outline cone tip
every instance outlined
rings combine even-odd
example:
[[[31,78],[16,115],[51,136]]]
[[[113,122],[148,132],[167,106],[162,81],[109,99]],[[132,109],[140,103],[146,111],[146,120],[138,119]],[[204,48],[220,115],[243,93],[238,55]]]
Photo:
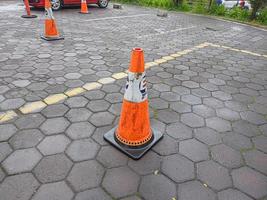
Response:
[[[138,47],[137,48],[133,48],[132,50],[131,63],[130,61],[129,71],[136,73],[140,73],[144,72],[144,56],[143,49]]]

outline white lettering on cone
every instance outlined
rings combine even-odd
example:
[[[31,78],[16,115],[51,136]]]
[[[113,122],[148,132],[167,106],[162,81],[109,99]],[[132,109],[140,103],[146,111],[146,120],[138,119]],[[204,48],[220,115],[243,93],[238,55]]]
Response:
[[[126,86],[124,97],[125,100],[132,102],[137,102],[137,103],[145,101],[147,98],[147,85],[145,72],[141,73],[135,73],[129,72],[128,74]]]

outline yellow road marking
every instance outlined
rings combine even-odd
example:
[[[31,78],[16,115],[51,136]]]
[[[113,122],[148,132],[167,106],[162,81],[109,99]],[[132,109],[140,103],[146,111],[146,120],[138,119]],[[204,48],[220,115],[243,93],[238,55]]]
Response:
[[[84,92],[101,88],[103,84],[108,84],[112,83],[116,80],[122,79],[127,77],[127,70],[124,72],[114,73],[111,77],[103,78],[99,79],[98,82],[85,83],[82,87],[74,88],[69,90],[64,93],[51,95],[47,97],[42,101],[28,103],[18,109],[22,112],[21,113],[25,114],[37,112],[49,105],[55,104],[73,96],[76,96]],[[175,59],[178,57],[182,56],[199,49],[211,46],[218,48],[222,48],[247,54],[267,58],[267,55],[265,55],[245,50],[238,49],[222,45],[215,44],[207,42],[205,42],[196,46],[165,56],[161,58],[145,64],[145,68],[147,69]],[[0,124],[8,121],[18,116],[12,109],[0,115]]]

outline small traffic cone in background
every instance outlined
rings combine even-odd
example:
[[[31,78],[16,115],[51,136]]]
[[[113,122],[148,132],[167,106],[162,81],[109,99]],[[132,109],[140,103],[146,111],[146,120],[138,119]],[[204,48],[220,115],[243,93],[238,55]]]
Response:
[[[90,14],[88,11],[87,3],[86,0],[81,0],[81,9],[79,13],[84,14]]]
[[[133,48],[132,53],[131,59],[127,81],[121,113],[118,127],[116,127],[111,130],[104,135],[104,139],[126,154],[130,157],[134,159],[139,159],[154,145],[163,137],[163,134],[157,131],[150,127],[149,112],[149,105],[147,97],[147,89],[145,77],[146,77],[144,69],[144,54],[142,48]]]
[[[27,15],[23,15],[20,17],[25,18],[36,18],[37,16],[35,15],[31,15],[30,6],[29,5],[29,1],[28,0],[24,0],[25,10],[26,8]]]
[[[50,0],[45,0],[45,28],[44,35],[41,36],[41,38],[48,41],[55,40],[60,40],[65,38],[61,36],[60,35],[58,31],[57,27],[53,14],[51,6]]]

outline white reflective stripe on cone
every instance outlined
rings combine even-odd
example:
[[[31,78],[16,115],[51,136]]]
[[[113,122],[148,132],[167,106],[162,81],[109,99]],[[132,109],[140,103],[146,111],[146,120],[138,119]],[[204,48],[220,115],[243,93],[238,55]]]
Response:
[[[45,8],[45,12],[46,10],[45,15],[46,19],[54,19],[53,15],[52,8]]]
[[[137,103],[145,101],[147,98],[147,85],[145,72],[141,73],[135,73],[129,72],[128,74],[126,86],[125,90],[124,99],[131,102],[135,102]]]

